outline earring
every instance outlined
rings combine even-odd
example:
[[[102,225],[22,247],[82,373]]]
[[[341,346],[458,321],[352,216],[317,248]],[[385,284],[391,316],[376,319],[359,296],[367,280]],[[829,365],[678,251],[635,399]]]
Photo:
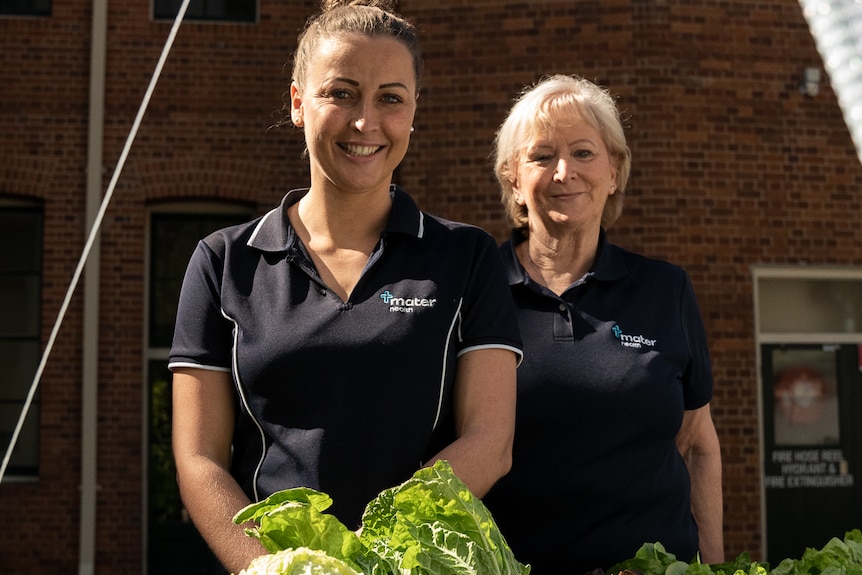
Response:
[[[412,126],[411,125],[410,131],[411,135],[415,130],[416,129]]]

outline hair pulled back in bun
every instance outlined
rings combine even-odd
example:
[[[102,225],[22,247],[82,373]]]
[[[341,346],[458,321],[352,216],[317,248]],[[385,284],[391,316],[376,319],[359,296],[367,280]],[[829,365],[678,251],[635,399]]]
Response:
[[[305,28],[298,38],[298,46],[293,59],[292,81],[300,88],[304,88],[308,68],[321,39],[351,33],[360,33],[370,37],[389,36],[401,42],[408,50],[412,56],[416,79],[417,93],[420,87],[423,66],[421,52],[415,27],[408,21],[396,13],[397,0],[321,0],[321,12],[307,20]]]
[[[390,13],[395,13],[397,5],[397,0],[321,0],[320,4],[322,13],[337,8],[347,6],[364,6],[375,7]]]

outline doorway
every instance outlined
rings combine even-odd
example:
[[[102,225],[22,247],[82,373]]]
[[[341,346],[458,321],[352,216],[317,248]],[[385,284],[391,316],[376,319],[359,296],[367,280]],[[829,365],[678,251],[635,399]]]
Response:
[[[784,559],[800,559],[807,548],[821,549],[832,537],[844,538],[846,531],[862,526],[862,330],[862,267],[768,266],[753,266],[758,363],[762,460],[761,470],[763,545],[762,554],[770,564],[776,565]]]
[[[250,209],[241,207],[196,204],[167,206],[150,214],[148,275],[147,366],[146,399],[148,428],[147,433],[146,573],[164,575],[228,575],[196,529],[182,503],[176,481],[176,472],[171,445],[172,394],[171,377],[167,364],[173,334],[178,298],[187,263],[198,241],[215,230],[251,219]]]
[[[859,483],[862,448],[862,377],[860,361],[860,345],[800,344],[767,344],[761,346],[763,398],[764,474],[767,561],[776,566],[783,558],[800,558],[807,547],[821,548],[832,537],[843,538],[845,532],[862,525],[862,488]]]

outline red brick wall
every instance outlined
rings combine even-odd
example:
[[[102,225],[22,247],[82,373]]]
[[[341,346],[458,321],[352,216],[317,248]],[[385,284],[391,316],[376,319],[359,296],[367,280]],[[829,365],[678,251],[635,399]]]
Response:
[[[861,170],[832,91],[825,85],[817,98],[806,98],[796,90],[801,69],[821,64],[797,4],[789,0],[578,1],[402,0],[402,12],[420,26],[426,54],[426,76],[411,147],[398,179],[428,211],[481,225],[503,240],[506,228],[488,158],[494,132],[520,88],[547,73],[578,73],[609,87],[628,116],[628,137],[635,156],[623,219],[610,231],[614,242],[683,265],[692,276],[708,329],[716,379],[714,414],[723,447],[727,554],[749,551],[757,559],[761,543],[757,385],[750,265],[760,263],[862,265],[862,234],[858,222]],[[261,22],[256,25],[186,23],[180,32],[104,222],[102,240],[99,406],[97,573],[139,573],[142,560],[143,483],[142,468],[145,235],[147,206],[168,200],[221,199],[251,203],[263,211],[276,204],[285,191],[308,181],[300,132],[291,128],[269,130],[289,78],[283,67],[294,47],[296,34],[315,3],[261,1]],[[51,19],[0,19],[0,194],[43,199],[46,213],[44,331],[46,340],[85,240],[84,222],[90,10],[88,1],[56,2]],[[42,469],[39,483],[0,485],[0,566],[5,573],[74,572],[78,558],[82,304],[76,295],[41,383]],[[171,24],[150,22],[147,3],[111,2],[110,7],[106,93],[105,184],[114,167]]]

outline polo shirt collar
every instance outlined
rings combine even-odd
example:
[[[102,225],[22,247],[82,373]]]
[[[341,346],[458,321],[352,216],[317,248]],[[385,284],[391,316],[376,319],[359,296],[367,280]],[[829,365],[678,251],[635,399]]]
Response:
[[[601,227],[598,244],[596,260],[587,274],[600,281],[614,281],[627,275],[628,271],[620,249],[616,246],[608,242],[605,229]],[[508,249],[504,249],[503,256],[506,264],[508,280],[510,285],[524,284],[528,282],[528,277],[526,272],[515,255],[515,246],[525,240],[519,230],[513,230],[508,245]]]
[[[600,232],[597,257],[591,270],[596,279],[602,281],[611,281],[620,279],[628,274],[628,271],[622,253],[618,247],[608,242],[605,229],[601,227]]]
[[[295,231],[291,225],[287,216],[287,211],[289,207],[296,203],[307,194],[309,188],[301,188],[289,191],[282,200],[280,206],[265,214],[258,223],[247,243],[251,247],[267,252],[285,252],[296,245],[297,239]],[[390,191],[393,204],[384,234],[397,233],[419,238],[423,237],[425,218],[411,197],[398,186],[392,185]]]

